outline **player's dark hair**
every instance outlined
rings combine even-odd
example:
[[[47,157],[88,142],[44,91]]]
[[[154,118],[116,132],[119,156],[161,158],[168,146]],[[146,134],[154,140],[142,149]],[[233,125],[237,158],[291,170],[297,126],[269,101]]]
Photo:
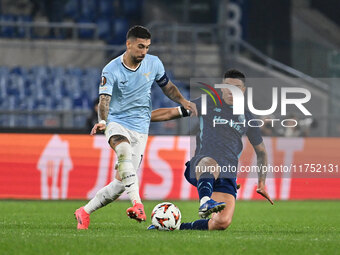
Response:
[[[127,33],[126,38],[127,40],[130,39],[142,38],[143,39],[151,39],[151,34],[148,29],[142,26],[138,25],[131,27]]]
[[[240,71],[236,69],[230,69],[226,71],[224,75],[224,79],[229,78],[239,79],[243,81],[243,84],[245,84],[245,75]]]

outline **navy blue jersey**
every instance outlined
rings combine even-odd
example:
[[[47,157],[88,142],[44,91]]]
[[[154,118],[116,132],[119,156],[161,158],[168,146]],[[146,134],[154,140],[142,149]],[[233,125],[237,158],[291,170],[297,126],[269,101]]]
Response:
[[[248,125],[248,120],[254,119],[253,115],[247,110],[245,110],[245,115],[233,115],[233,110],[232,105],[228,105],[222,99],[222,105],[218,104],[217,105],[207,96],[207,115],[201,115],[201,98],[193,100],[197,107],[199,122],[199,131],[196,136],[196,147],[195,156],[208,156],[214,158],[221,167],[229,165],[236,166],[237,168],[239,158],[243,149],[242,138],[243,135],[247,135],[250,142],[254,146],[259,145],[263,141],[259,127],[252,127]],[[256,122],[256,121],[249,123],[254,126]]]

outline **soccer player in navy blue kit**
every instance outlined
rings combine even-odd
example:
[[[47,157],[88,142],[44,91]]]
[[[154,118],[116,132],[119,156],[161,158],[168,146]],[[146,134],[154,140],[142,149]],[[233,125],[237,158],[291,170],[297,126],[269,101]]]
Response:
[[[225,88],[221,88],[223,104],[217,108],[212,100],[207,100],[207,114],[201,114],[201,97],[192,101],[196,106],[200,124],[200,129],[196,137],[196,149],[194,157],[186,163],[185,178],[193,185],[197,188],[200,200],[199,215],[202,218],[207,218],[212,214],[211,219],[203,219],[188,223],[182,223],[179,230],[185,230],[189,229],[198,230],[224,230],[231,224],[234,211],[237,192],[236,172],[231,169],[237,169],[239,157],[243,149],[242,140],[243,134],[247,136],[255,151],[257,156],[258,174],[258,181],[257,192],[273,204],[271,199],[265,189],[265,183],[266,175],[262,170],[262,166],[267,165],[267,155],[259,127],[252,127],[247,124],[249,119],[253,119],[252,113],[245,109],[245,115],[233,115],[233,97],[231,91]],[[154,110],[151,117],[151,121],[162,121],[189,116],[189,112],[182,107],[176,108],[166,108]],[[224,76],[223,83],[236,86],[245,93],[245,77],[243,73],[237,70],[233,69],[227,71]]]

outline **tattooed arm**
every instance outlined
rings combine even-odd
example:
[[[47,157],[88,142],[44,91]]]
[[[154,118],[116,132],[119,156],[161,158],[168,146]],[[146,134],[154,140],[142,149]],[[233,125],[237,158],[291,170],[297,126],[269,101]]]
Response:
[[[163,87],[162,88],[164,94],[173,101],[180,104],[184,103],[185,99],[180,92],[176,86],[170,81],[169,81],[167,85]]]
[[[166,121],[180,118],[185,117],[189,117],[191,113],[191,112],[183,108],[185,107],[181,106],[183,107],[177,106],[179,107],[167,108],[160,108],[152,111],[151,116],[151,122],[155,122]]]
[[[184,98],[176,86],[169,80],[168,84],[167,85],[162,87],[163,92],[168,98],[177,103],[182,105],[185,109],[190,111],[194,113],[194,115],[197,115],[196,107],[195,109],[193,106],[194,105]]]
[[[101,96],[100,94],[98,109],[98,122],[102,121],[103,120],[107,121],[107,118],[109,110],[109,105],[111,100],[111,96],[110,95],[102,94]]]
[[[95,124],[95,125],[92,129],[90,134],[93,135],[99,132],[105,131],[106,127],[106,123],[108,115],[109,109],[109,105],[111,100],[111,96],[109,95],[104,94],[100,95],[98,107],[98,119],[99,123]]]
[[[263,171],[262,166],[267,166],[268,163],[266,150],[263,142],[258,145],[254,146],[254,149],[256,153],[257,158],[258,174],[258,182],[264,184],[266,179],[266,172]]]
[[[267,154],[264,143],[263,142],[258,145],[254,146],[253,146],[257,156],[258,176],[258,184],[257,189],[256,191],[265,198],[272,204],[273,204],[273,202],[266,191],[265,188],[266,173],[263,168],[263,166],[267,166],[268,162],[267,158]]]

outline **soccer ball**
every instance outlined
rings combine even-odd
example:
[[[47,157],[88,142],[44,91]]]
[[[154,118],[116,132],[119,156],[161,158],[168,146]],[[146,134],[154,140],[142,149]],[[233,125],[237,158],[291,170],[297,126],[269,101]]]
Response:
[[[152,212],[151,217],[152,224],[159,230],[168,230],[170,231],[174,230],[180,226],[181,222],[181,214],[179,209],[173,204],[169,202],[163,202],[155,206]]]

